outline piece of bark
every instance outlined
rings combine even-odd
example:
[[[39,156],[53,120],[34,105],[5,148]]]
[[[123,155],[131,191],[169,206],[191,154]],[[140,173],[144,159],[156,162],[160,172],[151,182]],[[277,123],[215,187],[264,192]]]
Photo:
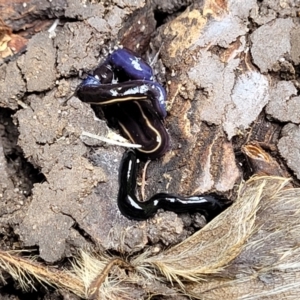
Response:
[[[149,167],[148,196],[158,191],[166,191],[185,194],[205,192],[212,190],[222,192],[230,190],[239,177],[239,173],[231,146],[223,138],[222,129],[211,125],[223,126],[229,139],[245,131],[259,115],[268,100],[269,81],[265,76],[254,70],[246,56],[247,51],[245,36],[248,30],[246,25],[251,9],[256,6],[254,0],[246,5],[230,2],[226,3],[221,1],[218,6],[214,1],[208,1],[204,4],[203,15],[196,5],[190,7],[181,15],[162,27],[154,42],[157,47],[164,41],[161,53],[163,63],[172,71],[167,79],[169,90],[168,108],[170,116],[167,120],[166,125],[172,138],[172,151],[166,155],[161,163],[153,163],[159,165],[159,171],[155,170],[155,165]],[[216,47],[220,45],[227,48],[223,51]],[[229,28],[223,24],[237,24]],[[218,170],[215,165],[225,167]],[[206,17],[210,11],[210,18]],[[248,89],[249,84],[253,87]]]
[[[145,5],[143,8],[136,11],[134,15],[127,21],[119,32],[118,35],[120,39],[120,43],[125,47],[134,51],[141,54],[145,52],[148,47],[152,33],[153,33],[156,27],[156,21],[154,17],[154,13],[151,6]]]
[[[21,2],[17,0],[10,1],[2,0],[3,4],[4,5],[0,5],[0,14],[1,16],[8,26],[10,26],[14,32],[17,32],[25,30],[29,28],[33,28],[37,29],[41,27],[40,22],[35,21],[41,21],[41,19],[49,25],[49,21],[48,18],[56,18],[63,17],[64,9],[65,11],[66,1],[64,0],[57,0],[53,1],[41,0],[25,0]],[[36,33],[37,31],[33,30],[34,33]]]
[[[255,142],[250,142],[252,143],[247,144],[242,147],[242,151],[247,157],[247,159],[252,169],[252,174],[261,176],[265,175],[272,176],[278,176],[285,177],[289,175],[283,170],[275,159],[262,148],[260,147],[259,143]]]

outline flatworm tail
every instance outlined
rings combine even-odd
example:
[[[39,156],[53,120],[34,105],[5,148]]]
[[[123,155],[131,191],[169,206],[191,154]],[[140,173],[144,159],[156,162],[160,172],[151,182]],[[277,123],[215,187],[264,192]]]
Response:
[[[162,193],[156,194],[148,200],[144,202],[138,201],[135,195],[137,168],[137,158],[135,152],[132,150],[128,150],[124,155],[122,161],[119,174],[119,186],[120,184],[118,199],[118,205],[121,213],[130,219],[139,220],[144,220],[154,216],[158,209],[162,209],[178,213],[195,212],[201,212],[206,218],[208,222],[223,211],[228,205],[228,201],[224,201],[221,197],[214,195],[203,195],[187,197],[184,197],[172,194]]]
[[[137,158],[135,152],[129,149],[123,156],[120,167],[119,174],[119,190],[117,203],[120,211],[123,215],[130,219],[139,220],[144,220],[154,215],[156,210],[149,211],[149,207],[146,202],[142,202],[138,201],[135,195],[136,184],[137,168]]]

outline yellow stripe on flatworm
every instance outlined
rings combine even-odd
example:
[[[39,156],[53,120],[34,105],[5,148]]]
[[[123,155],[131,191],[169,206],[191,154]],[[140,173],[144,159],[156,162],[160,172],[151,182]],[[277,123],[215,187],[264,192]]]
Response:
[[[138,107],[143,117],[146,122],[147,126],[155,133],[157,137],[156,140],[158,144],[157,145],[154,149],[147,151],[148,150],[137,149],[141,152],[146,153],[152,153],[156,151],[160,146],[162,142],[162,139],[160,134],[151,124],[151,123],[144,113],[142,108],[138,102],[134,101],[134,102]],[[131,141],[131,142],[136,143],[136,142],[132,137],[128,131],[125,127],[121,122],[118,122],[124,131],[128,136]]]
[[[147,97],[145,96],[138,96],[130,95],[132,96],[121,98],[116,98],[108,100],[101,102],[87,102],[87,103],[96,105],[100,105],[111,104],[121,102],[129,101],[134,99],[139,100],[147,99]]]

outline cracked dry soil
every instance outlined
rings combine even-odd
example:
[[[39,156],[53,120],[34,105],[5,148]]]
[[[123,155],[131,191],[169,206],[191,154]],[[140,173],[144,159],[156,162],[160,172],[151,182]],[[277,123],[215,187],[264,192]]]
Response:
[[[104,249],[125,253],[141,251],[149,244],[159,249],[179,243],[205,224],[200,214],[179,216],[171,212],[159,212],[155,218],[146,222],[130,221],[120,214],[116,204],[119,164],[124,149],[81,138],[82,130],[105,137],[109,130],[105,121],[97,117],[91,106],[83,103],[73,95],[82,78],[97,66],[115,45],[121,44],[151,59],[160,51],[160,57],[154,66],[156,78],[168,88],[168,115],[166,122],[172,141],[172,150],[161,159],[150,164],[146,189],[147,197],[157,192],[170,192],[187,195],[213,191],[234,198],[236,185],[251,172],[240,150],[242,145],[255,140],[265,146],[298,186],[300,177],[299,154],[300,136],[299,81],[300,47],[298,18],[300,10],[300,3],[292,1],[248,1],[246,5],[231,1],[221,1],[217,10],[213,1],[165,1],[130,1],[116,0],[85,3],[79,0],[43,1],[1,3],[2,20],[27,41],[27,46],[13,56],[2,58],[0,68],[0,241],[2,250],[35,249],[43,262],[58,263],[75,254],[77,249],[97,245]],[[7,281],[0,292],[1,299],[25,299],[23,294],[7,274],[2,274]],[[47,292],[41,287],[39,292],[30,294],[31,299],[71,299],[71,295],[56,291]],[[56,18],[60,20],[54,36],[50,38],[47,30]],[[209,17],[203,17],[206,8],[214,11]]]

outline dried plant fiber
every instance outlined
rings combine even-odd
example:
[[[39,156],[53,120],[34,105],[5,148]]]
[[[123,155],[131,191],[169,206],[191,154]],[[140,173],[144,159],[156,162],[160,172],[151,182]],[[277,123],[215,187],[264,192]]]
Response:
[[[148,287],[145,295],[163,294],[163,289],[158,290],[154,288],[164,283],[171,287],[175,293],[206,300],[215,299],[229,300],[240,299],[299,299],[300,287],[300,189],[290,187],[290,182],[288,178],[266,176],[262,177],[257,176],[240,185],[237,199],[233,205],[199,231],[183,242],[154,256],[147,251],[137,256],[127,259],[125,264],[123,259],[105,254],[92,255],[82,252],[81,257],[68,272],[55,270],[25,259],[16,257],[0,250],[0,266],[12,275],[24,288],[31,285],[31,279],[34,278],[41,282],[60,288],[66,289],[84,298],[91,299],[131,299],[137,286],[141,289]],[[125,267],[129,270],[128,275],[121,269]]]

